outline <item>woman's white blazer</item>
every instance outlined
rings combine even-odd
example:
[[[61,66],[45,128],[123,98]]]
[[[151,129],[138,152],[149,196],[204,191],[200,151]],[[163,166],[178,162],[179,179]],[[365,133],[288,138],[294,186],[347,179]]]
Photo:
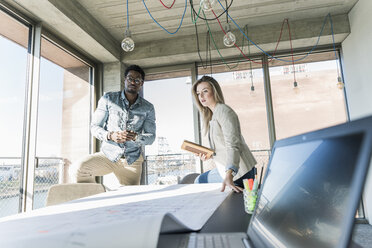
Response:
[[[213,112],[211,121],[210,119],[208,137],[210,146],[215,152],[213,159],[220,174],[224,178],[226,169],[232,165],[238,168],[237,174],[233,177],[235,181],[252,169],[257,162],[248,147],[241,133],[240,123],[237,115],[232,108],[225,104],[217,103]]]

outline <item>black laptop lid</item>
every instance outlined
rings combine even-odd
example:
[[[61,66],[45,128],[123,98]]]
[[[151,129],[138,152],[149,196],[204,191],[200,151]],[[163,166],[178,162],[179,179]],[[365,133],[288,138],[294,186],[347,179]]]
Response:
[[[371,156],[372,124],[372,117],[370,117],[333,127],[278,141],[275,144],[254,214],[251,219],[250,225],[248,229],[248,235],[255,247],[346,247],[350,240],[355,215],[359,202]]]

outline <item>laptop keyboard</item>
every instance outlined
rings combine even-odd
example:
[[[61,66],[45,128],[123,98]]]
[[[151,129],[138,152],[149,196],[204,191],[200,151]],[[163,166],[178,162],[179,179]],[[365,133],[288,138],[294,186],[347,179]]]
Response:
[[[198,235],[195,233],[191,233],[189,237],[189,240],[187,248],[208,248],[212,247],[215,248],[226,248],[230,247],[228,240],[228,238],[226,235],[216,234],[210,234]]]

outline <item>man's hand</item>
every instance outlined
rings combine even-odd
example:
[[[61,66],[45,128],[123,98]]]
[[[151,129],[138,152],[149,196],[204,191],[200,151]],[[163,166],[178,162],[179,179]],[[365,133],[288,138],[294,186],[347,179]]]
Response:
[[[227,170],[225,178],[222,184],[221,192],[225,192],[224,191],[227,185],[228,186],[233,190],[238,193],[243,192],[243,189],[241,187],[235,186],[234,182],[233,181],[232,170]]]
[[[133,131],[129,131],[125,130],[127,131],[123,131],[113,132],[111,135],[111,140],[117,143],[123,143],[127,141],[135,141],[137,134],[137,133]]]

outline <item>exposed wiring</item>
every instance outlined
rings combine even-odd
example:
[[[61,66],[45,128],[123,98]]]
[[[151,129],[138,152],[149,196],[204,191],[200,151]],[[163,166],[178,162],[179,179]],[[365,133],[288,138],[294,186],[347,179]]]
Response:
[[[336,63],[337,69],[338,81],[341,81],[340,69],[339,68],[339,63],[338,61],[339,59],[335,45],[334,34],[333,26],[333,22],[331,16],[330,17],[330,22],[332,35],[333,47],[335,53]]]
[[[226,10],[226,22],[229,23],[228,12],[228,5],[227,0],[225,0]]]
[[[227,63],[222,55],[219,50],[214,39],[212,34],[207,20],[205,20],[208,30],[209,33],[211,37],[213,44],[219,55],[223,63],[231,70],[238,66],[239,64],[239,60],[236,65],[232,66],[231,66]],[[203,10],[203,15],[205,15],[204,12]]]
[[[192,22],[195,26],[197,45],[198,54],[203,67],[205,70],[208,66],[208,64],[204,65],[203,61],[201,57],[199,45],[199,39],[197,27],[196,23],[199,18],[206,21],[208,29],[207,35],[211,37],[207,39],[206,62],[208,61],[208,52],[209,54],[210,65],[211,62],[210,39],[213,43],[224,64],[231,69],[235,68],[239,63],[232,67],[227,64],[219,50],[213,37],[211,30],[207,21],[217,20],[222,31],[226,36],[226,33],[221,23],[218,18],[226,13],[226,20],[228,24],[229,18],[243,35],[242,49],[234,43],[234,45],[239,51],[242,56],[251,62],[249,67],[252,67],[251,63],[263,64],[262,62],[258,62],[251,59],[246,56],[243,51],[244,49],[244,42],[246,38],[250,57],[250,47],[249,42],[270,58],[266,63],[270,63],[274,59],[285,62],[291,62],[294,70],[294,62],[296,62],[304,59],[313,52],[318,45],[324,29],[328,17],[330,20],[333,44],[333,48],[335,53],[336,62],[337,61],[339,60],[336,49],[335,45],[333,25],[332,19],[330,13],[326,16],[323,22],[321,30],[318,37],[315,45],[302,57],[295,60],[294,59],[291,33],[289,24],[288,19],[283,20],[280,33],[274,52],[270,55],[248,37],[248,32],[243,31],[233,18],[229,15],[228,11],[234,1],[232,0],[228,6],[227,0],[225,0],[225,8],[220,1],[218,1],[224,11],[219,15],[217,16],[212,8],[212,12],[216,18],[206,18],[204,11],[203,12],[204,17],[200,16],[201,7],[200,6],[198,12],[195,11],[193,4],[193,0],[189,0],[191,8],[191,18]],[[289,35],[291,49],[291,53],[292,59],[290,60],[283,59],[275,56],[280,42],[281,41],[283,29],[285,22],[287,23]],[[170,32],[157,22],[147,7],[145,1],[143,0],[142,1],[146,9],[153,21],[169,34],[176,34],[182,25],[185,14],[187,7],[187,0],[185,0],[185,7],[180,23],[178,27],[175,32]],[[128,0],[127,1],[127,29],[129,29],[129,15]],[[160,0],[163,6],[169,9],[173,7],[176,1],[174,0],[171,6],[167,6]],[[337,72],[338,76],[340,75],[339,64],[337,63]],[[243,29],[247,29],[246,25]],[[294,76],[294,80],[296,80],[295,75]]]
[[[126,12],[127,16],[127,24],[126,29],[129,30],[129,3],[128,5],[129,0],[127,0],[126,6],[127,10],[127,14]]]
[[[230,4],[227,8],[223,8],[224,10],[218,17],[218,18],[222,16],[223,14],[227,13],[228,10],[231,6],[233,2],[233,0],[231,0]],[[199,18],[203,20],[207,20],[212,21],[217,19],[215,18],[207,18],[203,17],[205,18],[202,17],[198,14],[197,13],[198,18]],[[193,5],[193,0],[188,0],[190,1],[190,5],[193,12],[196,13],[196,12]]]
[[[190,7],[191,13],[191,20],[193,24],[196,24],[197,20],[198,20],[201,9],[201,7],[199,7],[198,14],[195,14],[195,11],[194,13]],[[193,15],[197,15],[196,16],[196,19],[195,16],[194,17],[193,19]]]
[[[292,62],[291,60],[287,60],[276,57],[269,54],[265,51],[259,46],[246,36],[239,26],[231,16],[227,13],[227,14],[229,18],[235,25],[244,36],[255,46],[266,55],[271,58],[273,58],[280,61],[287,62]],[[319,35],[316,43],[308,53],[307,53],[302,57],[293,61],[296,62],[305,59],[309,54],[313,52],[316,47],[318,46],[320,38],[323,32],[326,23],[326,19],[331,18],[330,12],[325,18]],[[223,9],[226,10],[219,0],[217,0]]]
[[[289,19],[285,19],[285,20],[287,24],[289,35],[290,44],[291,54],[292,62],[292,66],[294,77],[294,83],[295,87],[297,87],[296,74],[294,62],[294,58],[293,51],[292,41],[290,27],[288,20]]]
[[[250,68],[250,72],[251,86],[251,91],[254,91],[253,76],[253,74],[252,61],[249,61]],[[251,56],[250,45],[249,46],[249,41],[247,40],[248,53],[249,57]],[[249,36],[248,33],[248,25],[245,25],[244,28],[244,32],[245,32],[247,36]],[[242,50],[244,51],[244,42],[245,38],[243,35],[243,43],[242,47],[243,46]]]
[[[206,24],[211,36],[214,46],[218,53],[221,58],[222,61],[230,70],[233,69],[239,65],[240,61],[238,61],[236,65],[232,66],[229,65],[225,60],[218,47],[217,46],[212,34],[211,31],[209,24],[207,20],[205,20]],[[243,36],[242,44],[242,48],[240,54],[240,55],[245,57],[248,61],[258,64],[266,64],[270,63],[273,59],[272,57],[268,62],[265,63],[261,62],[257,62],[245,56],[243,55],[245,55],[242,50],[244,50],[245,40],[246,40],[246,36],[248,36],[248,32],[245,36]],[[279,37],[277,42],[276,47],[273,54],[274,54],[274,56],[277,51],[278,46],[281,40],[283,30],[285,22],[285,20],[283,20]],[[249,41],[247,38],[247,42],[249,51],[249,55],[250,57],[250,52]],[[225,32],[222,27],[220,23],[220,28]],[[205,17],[205,14],[203,10],[203,14]],[[247,25],[246,24],[245,29],[247,29]],[[203,62],[202,65],[203,67]]]
[[[206,61],[208,61],[208,52],[209,54],[209,59],[210,73],[211,77],[213,75],[212,66],[213,68],[212,63],[211,51],[210,40],[210,31],[208,30],[206,34]]]
[[[195,14],[191,9],[191,19],[195,27],[196,40],[197,48],[197,52],[202,65],[202,68],[205,69],[207,68],[207,65],[204,65],[200,52],[199,41],[198,28],[197,30],[196,19],[194,22],[193,19],[195,19]],[[200,13],[200,9],[201,9],[200,7],[199,11]]]
[[[174,0],[170,7],[166,6],[162,1],[163,0],[159,0],[164,7],[168,9],[171,9],[173,6],[176,0]]]
[[[182,25],[185,14],[187,7],[187,0],[185,0],[185,8],[179,25],[175,32],[170,32],[166,29],[160,24],[158,23],[152,15],[148,8],[147,7],[144,0],[142,0],[143,3],[147,11],[154,22],[158,25],[165,31],[169,34],[173,35],[173,34],[177,33],[180,28]]]
[[[262,64],[266,64],[271,62],[275,57],[273,56],[271,56],[271,59],[267,62],[265,63],[261,62],[257,62],[247,57],[236,43],[234,43],[234,45],[240,52],[243,56],[245,58],[248,60],[254,62],[252,63]],[[282,36],[283,27],[285,22],[285,19],[282,24],[280,35],[278,40],[277,43],[276,47],[274,51],[274,56],[276,52],[280,41]],[[212,9],[212,13],[216,16],[216,19],[221,29],[226,36],[226,32],[223,28],[221,23],[213,10]],[[246,37],[248,41],[250,41],[253,45],[253,43],[248,37],[245,33],[243,33],[244,37]]]

